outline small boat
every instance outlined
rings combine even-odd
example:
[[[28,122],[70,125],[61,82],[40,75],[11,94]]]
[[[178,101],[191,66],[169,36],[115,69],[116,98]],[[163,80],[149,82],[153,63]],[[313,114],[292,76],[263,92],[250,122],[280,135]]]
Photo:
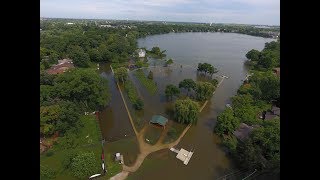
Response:
[[[102,174],[96,174],[91,176],[90,175],[89,179],[100,176]]]

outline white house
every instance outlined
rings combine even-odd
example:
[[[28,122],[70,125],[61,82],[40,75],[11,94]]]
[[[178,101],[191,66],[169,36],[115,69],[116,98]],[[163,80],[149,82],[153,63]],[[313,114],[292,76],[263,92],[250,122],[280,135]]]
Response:
[[[139,58],[144,58],[146,53],[145,50],[141,49],[139,49],[138,56],[139,54]]]

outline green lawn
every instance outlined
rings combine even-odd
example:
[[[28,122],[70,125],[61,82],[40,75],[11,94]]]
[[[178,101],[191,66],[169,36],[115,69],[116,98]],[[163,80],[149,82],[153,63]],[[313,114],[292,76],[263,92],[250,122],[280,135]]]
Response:
[[[154,95],[156,93],[157,89],[157,87],[154,81],[150,79],[149,80],[141,69],[140,69],[136,71],[135,70],[134,74],[140,82],[147,90],[150,94]]]
[[[55,179],[72,179],[78,179],[73,177],[69,169],[64,169],[63,162],[66,158],[69,153],[74,152],[76,153],[81,152],[94,152],[97,161],[101,162],[101,153],[102,149],[100,136],[101,138],[99,127],[94,115],[90,115],[86,116],[84,115],[79,119],[83,124],[83,126],[73,140],[74,144],[77,145],[73,148],[66,148],[59,143],[55,145],[53,147],[50,151],[54,153],[50,156],[47,156],[47,153],[41,154],[40,157],[40,165],[45,166],[50,169],[56,172],[56,176]],[[107,152],[105,159],[106,164],[112,167],[109,171],[115,174],[121,171],[121,166],[112,164],[114,162],[107,158]],[[100,171],[96,173],[101,173]],[[73,137],[75,136],[70,136]],[[58,141],[59,142],[59,138]]]
[[[147,129],[144,136],[145,140],[145,142],[153,145],[154,144],[156,143],[160,136],[162,131],[165,130],[161,127],[159,127],[155,125],[149,125],[147,128]],[[146,140],[147,138],[149,141]]]
[[[169,128],[165,138],[164,137],[163,143],[168,144],[166,143],[170,143],[176,140],[181,134],[186,127],[188,125],[176,123],[171,123],[173,124],[169,127],[166,128]]]

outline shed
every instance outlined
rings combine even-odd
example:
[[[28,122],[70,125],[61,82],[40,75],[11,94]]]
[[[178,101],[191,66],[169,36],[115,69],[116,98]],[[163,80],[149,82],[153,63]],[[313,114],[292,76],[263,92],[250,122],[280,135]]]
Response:
[[[156,115],[152,116],[152,117],[149,123],[158,124],[164,127],[165,127],[165,126],[168,121],[168,119],[160,115]]]

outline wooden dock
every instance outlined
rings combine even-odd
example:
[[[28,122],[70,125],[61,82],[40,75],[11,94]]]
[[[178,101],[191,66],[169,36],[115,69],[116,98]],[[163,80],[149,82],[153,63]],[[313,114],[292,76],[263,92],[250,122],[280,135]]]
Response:
[[[173,148],[170,148],[171,151],[177,153],[176,158],[182,161],[183,161],[183,162],[186,166],[189,162],[194,152],[190,151],[190,152],[182,148],[179,150],[176,149],[172,147]]]

